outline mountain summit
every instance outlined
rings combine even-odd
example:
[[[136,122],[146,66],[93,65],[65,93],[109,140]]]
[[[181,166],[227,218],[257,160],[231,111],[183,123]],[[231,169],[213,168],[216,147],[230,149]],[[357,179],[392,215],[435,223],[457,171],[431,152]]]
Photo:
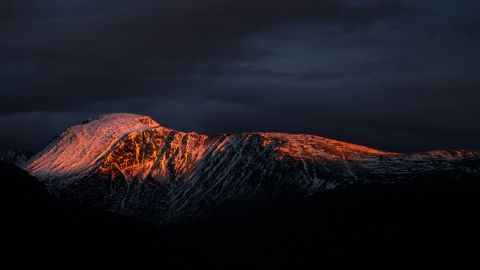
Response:
[[[122,140],[125,136],[134,132],[140,132],[157,127],[160,125],[148,117],[129,114],[112,114],[104,115],[88,120],[81,124],[67,129],[61,135],[42,151],[33,158],[26,166],[30,173],[40,178],[56,177],[69,178],[76,178],[83,177],[95,170],[105,156],[111,151],[115,149],[116,143]]]
[[[102,208],[139,217],[161,223],[168,219],[191,218],[200,216],[221,204],[239,200],[271,202],[287,196],[307,196],[320,191],[339,187],[370,183],[378,184],[411,181],[424,175],[435,175],[435,179],[443,175],[480,174],[480,153],[462,150],[436,151],[414,154],[392,153],[312,135],[255,132],[229,135],[208,136],[192,132],[181,132],[163,127],[149,117],[131,114],[106,114],[67,129],[42,151],[29,160],[25,166],[26,170],[46,184],[52,193],[95,205]]]

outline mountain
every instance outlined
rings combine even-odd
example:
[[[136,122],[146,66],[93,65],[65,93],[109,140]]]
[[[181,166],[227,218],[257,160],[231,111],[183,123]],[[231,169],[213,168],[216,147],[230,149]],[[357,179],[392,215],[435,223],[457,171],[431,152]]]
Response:
[[[241,134],[208,136],[192,132],[180,132],[162,126],[149,117],[130,114],[106,114],[67,129],[43,150],[30,159],[23,167],[45,184],[50,193],[56,196],[92,205],[99,208],[144,219],[159,224],[170,224],[242,215],[268,208],[280,202],[300,199],[333,189],[369,184],[382,185],[390,183],[406,183],[421,180],[442,181],[448,179],[472,179],[480,177],[480,154],[472,151],[460,150],[442,150],[413,154],[392,153],[312,135],[254,132]]]
[[[32,156],[32,153],[28,151],[24,151],[8,150],[7,152],[1,153],[0,154],[0,162],[6,164],[11,164],[15,165],[19,167],[23,167]]]

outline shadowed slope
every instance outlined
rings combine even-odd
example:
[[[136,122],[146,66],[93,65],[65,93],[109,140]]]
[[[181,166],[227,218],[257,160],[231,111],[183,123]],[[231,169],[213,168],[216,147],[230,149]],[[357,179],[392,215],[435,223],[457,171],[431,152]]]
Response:
[[[257,266],[276,268],[286,267],[319,268],[332,264],[353,263],[357,266],[365,264],[379,264],[388,268],[404,263],[426,263],[430,266],[452,261],[458,267],[476,261],[478,250],[476,244],[479,239],[479,221],[476,215],[480,189],[478,179],[467,175],[444,174],[441,179],[435,179],[433,175],[424,175],[407,183],[385,186],[365,185],[361,187],[342,188],[315,195],[309,198],[281,204],[244,219],[228,220],[223,216],[220,223],[176,227],[160,230],[141,222],[101,211],[82,205],[62,201],[49,196],[37,180],[16,167],[0,164],[0,179],[3,184],[1,191],[2,205],[2,222],[5,234],[2,239],[4,264],[10,260],[17,266],[32,263],[36,266],[68,265],[81,263],[112,266],[133,264],[137,267],[150,264],[178,269],[195,269],[214,266],[222,267]],[[233,205],[224,204],[223,209],[232,210]]]

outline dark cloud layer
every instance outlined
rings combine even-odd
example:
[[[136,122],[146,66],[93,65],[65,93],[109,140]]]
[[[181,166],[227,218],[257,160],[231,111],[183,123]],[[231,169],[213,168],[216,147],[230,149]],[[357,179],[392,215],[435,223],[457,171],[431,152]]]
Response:
[[[453,5],[448,1],[343,0],[255,1],[209,0],[158,1],[148,0],[45,1],[7,0],[0,2],[0,123],[7,131],[2,133],[0,149],[21,148],[38,149],[63,128],[95,114],[120,111],[148,114],[170,127],[211,133],[253,130],[270,130],[301,133],[313,133],[396,151],[414,151],[432,148],[470,148],[480,150],[480,129],[474,122],[480,114],[480,82],[477,75],[480,70],[480,44],[475,10],[480,11],[480,5],[471,0]]]

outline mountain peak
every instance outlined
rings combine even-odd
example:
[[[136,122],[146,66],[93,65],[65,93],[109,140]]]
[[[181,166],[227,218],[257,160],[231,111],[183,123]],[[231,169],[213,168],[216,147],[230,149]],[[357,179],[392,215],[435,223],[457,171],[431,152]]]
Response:
[[[149,116],[133,114],[129,113],[109,113],[105,114],[99,115],[88,120],[83,122],[82,124],[87,124],[95,121],[110,122],[115,122],[119,124],[130,124],[135,122],[139,122],[145,125],[152,126],[150,127],[155,127],[160,126],[158,123]]]
[[[140,115],[124,113],[113,113],[109,114],[104,114],[85,121],[80,124],[67,129],[55,140],[43,150],[34,157],[26,166],[31,173],[39,177],[48,178],[53,175],[60,175],[72,177],[81,177],[93,170],[104,155],[115,146],[117,142],[132,132],[140,132],[155,128],[161,128],[159,124],[150,117]]]

